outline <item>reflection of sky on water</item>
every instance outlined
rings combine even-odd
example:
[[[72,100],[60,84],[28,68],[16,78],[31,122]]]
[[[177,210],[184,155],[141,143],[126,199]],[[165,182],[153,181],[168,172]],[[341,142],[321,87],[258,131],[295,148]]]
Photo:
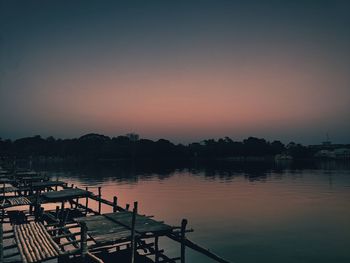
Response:
[[[79,186],[102,186],[102,195],[110,200],[117,194],[119,204],[123,206],[127,203],[132,204],[135,200],[139,201],[140,212],[148,214],[177,226],[183,217],[189,219],[189,227],[195,228],[195,232],[188,235],[195,241],[208,247],[222,255],[237,262],[276,262],[348,262],[350,255],[348,251],[350,231],[350,210],[348,204],[350,197],[350,170],[346,166],[324,165],[325,169],[316,169],[319,165],[311,165],[304,168],[296,166],[285,169],[264,164],[247,167],[237,164],[230,167],[221,166],[197,167],[188,169],[176,168],[161,168],[145,169],[144,175],[141,168],[113,166],[95,167],[82,167],[56,173],[59,178]],[[189,252],[189,262],[210,262],[195,253]],[[171,253],[175,253],[177,248],[173,243],[163,241],[165,246]],[[111,210],[104,207],[106,212]],[[91,190],[97,191],[96,187]]]

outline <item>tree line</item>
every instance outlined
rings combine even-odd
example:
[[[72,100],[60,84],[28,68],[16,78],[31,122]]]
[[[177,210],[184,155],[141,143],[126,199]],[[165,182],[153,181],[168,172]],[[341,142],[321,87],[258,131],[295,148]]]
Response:
[[[290,155],[294,158],[307,158],[313,156],[313,151],[308,147],[298,144],[292,142],[286,145],[279,141],[274,141],[270,142],[262,138],[250,137],[241,141],[235,141],[228,137],[217,139],[210,139],[199,142],[191,143],[187,145],[171,143],[169,140],[161,139],[155,141],[147,139],[141,138],[136,134],[130,134],[114,137],[91,133],[74,139],[56,139],[52,137],[42,138],[40,135],[13,140],[2,140],[0,137],[0,156],[4,157],[15,158],[56,157],[62,158],[89,159],[152,159],[163,159],[186,160],[195,158],[204,159],[238,158],[257,157],[272,157],[278,154],[286,153]]]

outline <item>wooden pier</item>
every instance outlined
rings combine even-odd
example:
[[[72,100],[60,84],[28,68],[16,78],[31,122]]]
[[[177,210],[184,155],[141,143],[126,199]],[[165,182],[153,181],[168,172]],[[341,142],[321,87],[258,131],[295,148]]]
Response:
[[[120,206],[116,196],[110,201],[102,198],[102,189],[98,186],[96,194],[89,188],[81,189],[68,184],[62,181],[51,181],[49,177],[32,171],[8,171],[0,168],[0,262],[20,262],[27,263],[42,262],[57,258],[59,262],[125,262],[129,263],[142,262],[177,262],[186,263],[186,248],[190,248],[218,262],[227,263],[228,261],[189,240],[185,234],[194,231],[187,228],[187,220],[183,219],[179,226],[171,226],[150,216],[138,214],[138,202],[134,202],[132,211],[130,211],[130,205]],[[169,258],[159,244],[160,238],[170,239],[179,244],[180,254],[177,258]],[[109,207],[110,212],[102,214],[102,205]],[[91,201],[97,202],[97,209],[91,209]],[[51,207],[56,205],[55,210]]]

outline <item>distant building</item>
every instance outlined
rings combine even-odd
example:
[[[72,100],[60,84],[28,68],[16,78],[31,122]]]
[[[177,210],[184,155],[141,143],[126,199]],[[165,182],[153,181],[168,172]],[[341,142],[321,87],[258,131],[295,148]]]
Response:
[[[289,161],[293,160],[293,157],[292,156],[285,153],[281,153],[283,154],[279,154],[275,155],[275,161]]]
[[[336,159],[350,159],[350,144],[332,144],[329,138],[328,133],[327,136],[327,140],[318,145],[310,145],[309,148],[315,150],[316,152],[314,155],[315,158]]]
[[[320,151],[316,152],[314,156],[317,158],[335,158],[334,152],[330,150],[326,150],[324,149],[322,150],[318,150]]]
[[[336,159],[350,159],[350,149],[348,148],[339,148],[334,150],[334,154]]]

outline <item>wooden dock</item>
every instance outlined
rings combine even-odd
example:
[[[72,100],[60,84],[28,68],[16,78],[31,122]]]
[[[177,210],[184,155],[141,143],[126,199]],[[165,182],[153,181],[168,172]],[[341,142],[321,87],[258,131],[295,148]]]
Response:
[[[0,262],[20,262],[28,263],[41,262],[56,258],[61,262],[115,262],[116,258],[122,258],[121,262],[133,263],[138,262],[186,262],[186,248],[190,248],[209,257],[215,261],[225,263],[230,262],[189,240],[185,234],[194,231],[187,228],[187,219],[182,220],[180,226],[171,226],[152,217],[138,214],[138,202],[134,202],[133,210],[129,212],[130,206],[121,207],[116,196],[110,201],[102,198],[102,190],[99,186],[96,193],[89,188],[82,189],[72,186],[62,181],[51,181],[46,175],[42,175],[33,171],[7,171],[0,169],[1,174],[0,203]],[[179,244],[180,252],[179,257],[169,258],[159,246],[159,238],[168,238]],[[109,207],[110,213],[102,213],[102,205]],[[97,210],[90,208],[91,201],[97,202]],[[47,209],[48,204],[60,204],[54,209]]]

